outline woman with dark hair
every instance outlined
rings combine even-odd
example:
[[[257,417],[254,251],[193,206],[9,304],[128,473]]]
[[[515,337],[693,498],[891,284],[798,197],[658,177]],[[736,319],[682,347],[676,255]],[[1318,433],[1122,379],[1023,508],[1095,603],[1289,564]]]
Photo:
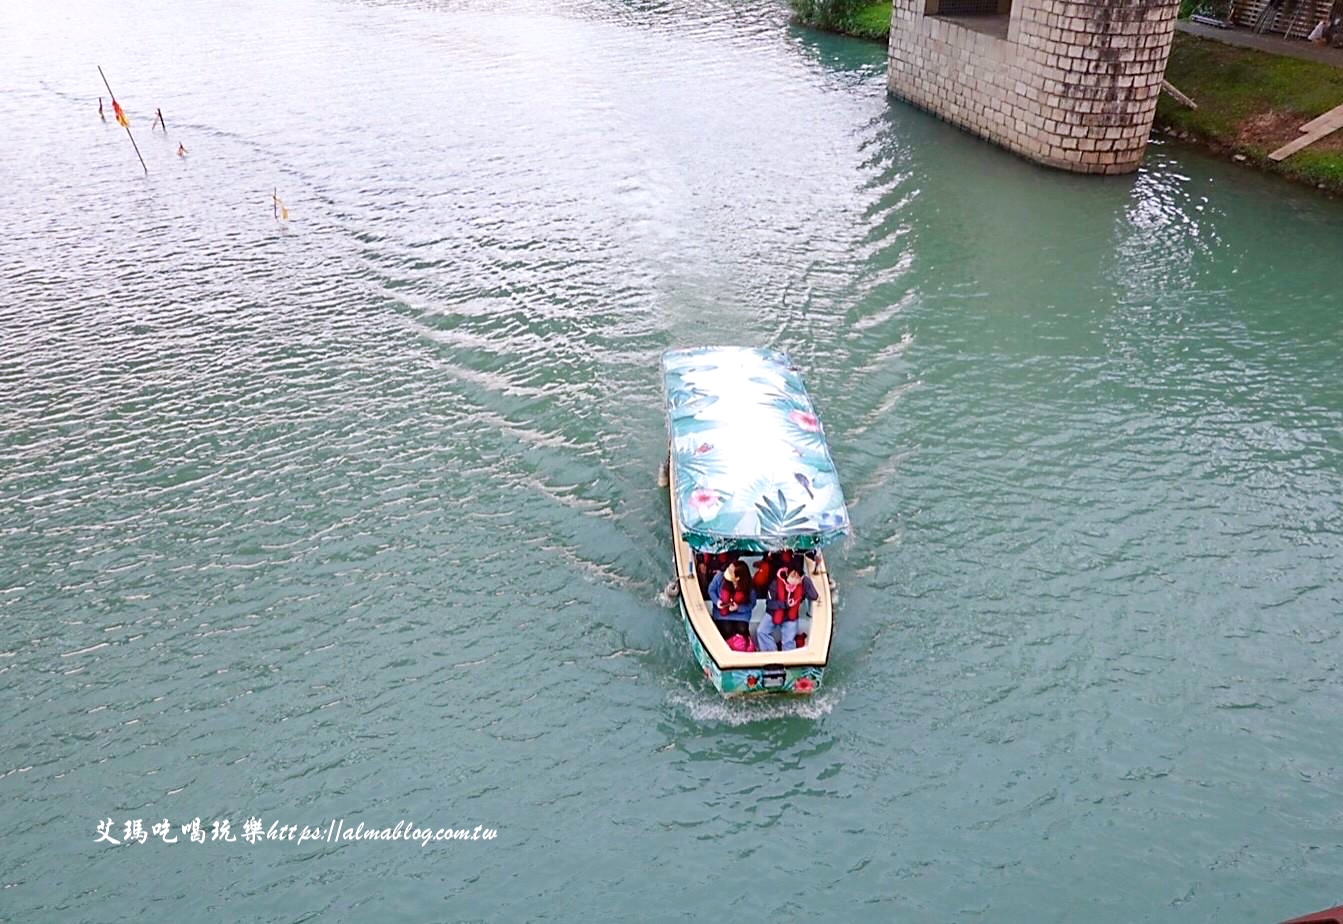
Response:
[[[734,635],[748,636],[752,611],[757,601],[749,567],[743,562],[734,560],[723,572],[716,573],[708,588],[711,615],[724,638],[730,638]]]
[[[708,587],[715,573],[720,572],[740,556],[735,552],[724,552],[722,553],[695,553],[695,563],[702,596],[707,600],[710,596]]]

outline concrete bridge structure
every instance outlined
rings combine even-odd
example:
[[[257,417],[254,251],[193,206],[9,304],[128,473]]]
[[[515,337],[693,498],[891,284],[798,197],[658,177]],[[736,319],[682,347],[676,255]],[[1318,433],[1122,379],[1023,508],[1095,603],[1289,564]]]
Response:
[[[1137,169],[1147,144],[1175,27],[1179,0],[893,0],[887,87],[891,93],[1025,157],[1053,167],[1085,173],[1124,173]]]

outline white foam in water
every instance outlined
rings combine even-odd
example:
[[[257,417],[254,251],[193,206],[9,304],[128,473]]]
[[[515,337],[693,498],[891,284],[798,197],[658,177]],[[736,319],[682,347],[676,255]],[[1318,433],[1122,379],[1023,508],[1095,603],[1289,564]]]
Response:
[[[655,600],[659,606],[666,608],[675,608],[680,595],[679,586],[674,580],[655,595]]]
[[[670,702],[685,709],[697,722],[721,722],[735,727],[753,722],[795,718],[815,720],[831,713],[842,693],[838,690],[825,690],[808,697],[783,696],[753,697],[725,697],[710,688],[699,690],[693,688],[683,691],[673,691],[668,698]]]

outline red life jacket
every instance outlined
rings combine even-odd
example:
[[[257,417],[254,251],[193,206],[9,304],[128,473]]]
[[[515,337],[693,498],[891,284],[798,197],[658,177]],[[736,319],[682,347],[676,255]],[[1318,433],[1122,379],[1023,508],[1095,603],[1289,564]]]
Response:
[[[767,591],[770,580],[772,576],[772,567],[769,558],[764,558],[757,566],[752,578],[753,585],[758,594],[763,594]]]
[[[786,621],[796,621],[799,617],[802,600],[804,596],[804,584],[800,583],[795,587],[791,587],[781,575],[775,579],[775,599],[784,604],[784,609],[776,609],[773,613],[773,623],[779,625]]]
[[[745,605],[748,600],[748,596],[744,588],[734,589],[734,585],[723,576],[719,593],[720,610],[726,613],[726,607],[732,603],[736,603],[739,607]]]
[[[802,565],[801,557],[797,552],[789,550],[768,553],[758,565],[753,578],[754,585],[759,594],[764,594],[772,581],[777,575],[780,569],[800,570]]]

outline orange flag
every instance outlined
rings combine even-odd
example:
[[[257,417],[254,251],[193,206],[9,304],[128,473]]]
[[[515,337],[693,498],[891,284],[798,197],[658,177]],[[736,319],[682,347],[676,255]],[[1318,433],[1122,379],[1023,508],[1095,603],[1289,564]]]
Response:
[[[124,112],[117,101],[113,98],[112,103],[116,120],[123,127],[129,127],[129,122]]]

